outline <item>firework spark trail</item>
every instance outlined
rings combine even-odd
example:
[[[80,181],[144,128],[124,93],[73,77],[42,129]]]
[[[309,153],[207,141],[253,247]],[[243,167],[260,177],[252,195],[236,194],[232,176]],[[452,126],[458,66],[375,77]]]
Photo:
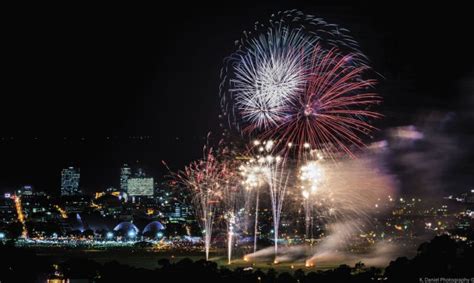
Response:
[[[289,179],[290,175],[290,172],[286,166],[286,159],[279,156],[275,157],[271,155],[267,155],[266,157],[261,157],[259,161],[265,169],[265,177],[268,184],[272,207],[273,225],[274,243],[274,247],[275,259],[278,253],[278,243],[279,229],[283,204],[285,197]]]
[[[260,189],[264,183],[264,175],[265,169],[254,158],[250,158],[248,162],[240,167],[241,173],[243,177],[243,184],[247,197],[246,207],[246,211],[250,211],[250,197],[255,193],[254,228],[254,241],[253,250],[254,254],[257,250],[258,228],[259,205],[260,193]]]
[[[227,229],[227,248],[228,264],[231,264],[232,256],[233,239],[236,232],[237,226],[237,221],[240,219],[239,214],[244,196],[243,197],[243,192],[240,187],[240,175],[236,174],[236,165],[234,160],[228,160],[227,163],[228,174],[226,174],[226,179],[223,185],[222,193],[223,199],[222,199],[224,218],[226,223]]]
[[[265,184],[268,186],[271,202],[273,221],[274,247],[275,259],[278,251],[278,246],[279,226],[281,217],[281,213],[290,175],[290,171],[286,166],[286,158],[272,155],[274,144],[272,140],[263,141],[255,140],[252,146],[246,149],[250,156],[250,160],[246,165],[242,167],[245,178],[244,183],[248,189],[255,189],[256,193],[255,212],[254,235],[254,254],[257,249],[258,221],[260,187]]]
[[[202,227],[203,228],[206,260],[208,260],[212,237],[212,232],[216,210],[220,201],[222,200],[222,192],[221,188],[222,184],[226,179],[226,175],[228,171],[224,163],[219,162],[215,155],[215,151],[212,148],[204,147],[204,158],[200,160],[192,162],[181,171],[174,175],[179,181],[190,189],[193,196],[193,202]]]
[[[251,207],[252,197],[255,195],[256,200],[255,203],[254,232],[253,234],[254,238],[254,252],[256,251],[257,245],[258,221],[258,216],[259,194],[259,179],[257,175],[257,171],[259,167],[250,164],[255,160],[251,160],[246,164],[241,166],[240,171],[243,179],[242,184],[244,189],[245,199],[245,210],[247,218],[251,215],[250,211],[251,211],[250,205]]]
[[[260,192],[257,188],[256,193],[255,210],[254,229],[254,243],[253,248],[254,254],[257,250],[257,244],[259,231],[258,226],[259,207]]]
[[[273,223],[274,245],[274,258],[276,259],[278,252],[278,240],[281,214],[286,193],[289,183],[290,175],[290,171],[287,167],[287,160],[279,156],[275,156],[268,154],[267,155],[257,156],[256,162],[258,163],[258,178],[262,178],[264,182],[268,185],[271,202]],[[258,230],[258,207],[259,203],[257,197],[256,204],[256,210],[254,238],[254,254],[256,251],[256,242]],[[258,190],[257,195],[258,197]]]
[[[251,220],[252,214],[251,213],[254,197],[255,190],[247,185],[245,181],[247,177],[245,173],[243,171],[244,165],[242,165],[239,169],[239,170],[241,174],[242,182],[243,195],[244,202],[243,207],[244,217],[244,223],[243,232],[246,236],[251,234],[250,230]]]
[[[312,214],[314,198],[317,193],[318,188],[322,181],[323,175],[322,169],[319,165],[318,161],[311,161],[302,166],[301,165],[299,178],[301,183],[302,194],[303,200],[303,204],[305,211],[305,234],[307,239],[312,238],[312,231],[311,227],[313,216]]]
[[[236,221],[236,216],[234,211],[228,211],[225,216],[227,225],[227,245],[228,245],[227,249],[228,249],[227,253],[228,259],[228,264],[231,264],[232,256],[232,249],[234,233],[234,228]]]

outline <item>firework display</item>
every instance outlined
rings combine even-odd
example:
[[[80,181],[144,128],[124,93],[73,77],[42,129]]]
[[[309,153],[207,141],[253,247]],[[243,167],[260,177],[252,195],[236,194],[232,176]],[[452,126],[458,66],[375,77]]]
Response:
[[[221,222],[221,232],[226,234],[227,263],[231,265],[233,249],[253,241],[253,252],[245,254],[244,261],[256,260],[263,254],[271,255],[265,248],[258,250],[258,237],[264,233],[272,242],[272,257],[275,265],[292,257],[288,246],[278,249],[283,241],[281,229],[285,228],[284,236],[288,234],[288,220],[304,208],[304,241],[309,240],[313,245],[315,220],[320,230],[326,228],[330,235],[323,239],[319,249],[323,250],[342,237],[334,231],[346,231],[352,233],[366,224],[365,220],[386,192],[393,193],[394,186],[391,177],[377,171],[378,167],[366,160],[358,160],[355,151],[365,147],[364,139],[376,128],[370,124],[372,120],[382,116],[371,108],[382,100],[374,91],[375,81],[372,77],[367,58],[362,54],[347,30],[327,23],[321,19],[293,10],[274,14],[268,23],[256,23],[253,31],[247,31],[237,43],[237,50],[226,59],[222,70],[220,90],[223,115],[244,139],[252,139],[249,145],[231,150],[221,144],[215,149],[206,146],[204,157],[200,160],[193,162],[175,176],[188,187],[194,197],[197,216],[202,227],[206,258],[208,260],[214,224]],[[312,265],[318,253],[306,254],[307,264]],[[262,231],[261,216],[266,217],[262,224],[271,223],[271,231]],[[253,222],[253,232],[249,232],[248,225]]]
[[[228,58],[222,72],[221,95],[224,115],[229,119],[230,124],[243,134],[263,139],[275,141],[277,151],[288,151],[292,144],[300,156],[306,146],[323,151],[330,156],[338,152],[353,155],[351,147],[361,147],[365,144],[360,136],[368,135],[375,128],[368,122],[381,116],[376,112],[369,110],[370,106],[380,102],[380,98],[372,90],[376,80],[365,78],[371,74],[366,58],[359,50],[355,41],[348,35],[348,31],[311,16],[306,16],[296,11],[289,11],[273,15],[268,24],[257,23],[253,31],[244,33],[244,37],[239,41],[238,50]]]

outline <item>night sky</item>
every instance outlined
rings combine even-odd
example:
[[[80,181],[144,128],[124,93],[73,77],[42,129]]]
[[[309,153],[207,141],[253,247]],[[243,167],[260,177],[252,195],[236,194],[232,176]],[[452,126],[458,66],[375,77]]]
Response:
[[[31,184],[43,191],[59,191],[60,168],[73,164],[81,168],[82,186],[91,191],[109,185],[118,186],[119,166],[125,162],[142,166],[158,178],[166,171],[160,162],[164,160],[173,168],[179,168],[200,155],[208,131],[219,134],[219,72],[223,59],[234,50],[234,41],[240,37],[243,30],[252,28],[254,21],[265,21],[271,13],[294,8],[349,29],[381,77],[378,90],[385,100],[380,110],[386,117],[376,125],[383,130],[392,127],[416,123],[424,113],[452,113],[462,119],[455,127],[455,135],[468,136],[472,141],[473,72],[472,13],[468,5],[450,7],[431,3],[421,8],[395,2],[391,5],[362,3],[358,4],[338,4],[334,1],[275,1],[264,3],[236,1],[213,6],[193,5],[177,2],[174,7],[78,7],[12,7],[4,11],[8,16],[4,21],[2,32],[2,59],[3,77],[1,87],[2,99],[0,115],[0,192],[22,184]],[[471,148],[463,162],[464,173],[474,172]],[[457,145],[470,147],[471,143]]]

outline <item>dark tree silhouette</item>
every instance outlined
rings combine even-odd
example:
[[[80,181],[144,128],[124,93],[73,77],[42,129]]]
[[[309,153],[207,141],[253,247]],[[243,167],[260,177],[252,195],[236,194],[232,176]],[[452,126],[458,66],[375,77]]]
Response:
[[[44,281],[56,271],[61,271],[65,278],[93,280],[95,282],[132,282],[136,281],[159,282],[163,281],[170,282],[199,282],[204,280],[209,283],[218,282],[232,283],[237,282],[285,283],[336,282],[349,282],[358,283],[385,280],[389,282],[419,282],[418,278],[429,277],[472,277],[474,272],[472,265],[474,258],[473,248],[462,242],[456,242],[446,236],[441,236],[421,245],[418,250],[418,254],[412,259],[401,257],[391,262],[384,271],[373,267],[367,267],[359,261],[353,268],[347,265],[342,265],[332,270],[305,273],[301,268],[291,273],[285,272],[279,273],[273,269],[266,271],[237,268],[232,270],[225,267],[220,267],[214,262],[202,260],[194,261],[186,258],[176,262],[171,262],[167,259],[158,260],[159,268],[152,270],[132,267],[115,261],[102,264],[83,258],[60,259],[37,255],[33,249],[22,249],[14,246],[13,242],[9,244],[0,244],[0,254],[8,256],[8,260],[0,263],[0,282],[27,282]]]

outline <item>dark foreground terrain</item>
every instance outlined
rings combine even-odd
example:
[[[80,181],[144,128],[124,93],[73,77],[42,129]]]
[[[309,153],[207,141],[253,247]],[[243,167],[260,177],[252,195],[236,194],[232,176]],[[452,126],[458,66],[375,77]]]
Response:
[[[169,281],[172,277],[174,282],[191,282],[193,277],[196,282],[282,282],[369,282],[382,280],[386,282],[422,282],[427,279],[446,278],[464,278],[469,281],[474,275],[474,248],[465,242],[456,242],[446,236],[440,236],[427,243],[420,245],[417,255],[410,259],[403,257],[398,258],[382,269],[371,267],[366,267],[363,263],[359,263],[354,266],[342,265],[331,270],[306,272],[300,269],[290,272],[284,271],[237,268],[231,269],[220,266],[216,263],[203,260],[194,261],[188,258],[177,260],[171,262],[167,259],[150,259],[158,267],[150,269],[135,267],[121,263],[117,259],[106,262],[92,260],[85,257],[78,257],[64,258],[60,260],[56,257],[44,255],[34,250],[18,248],[11,243],[0,244],[0,252],[2,259],[0,266],[0,282],[44,282],[50,279],[70,279],[73,283],[75,279],[81,279],[85,282],[128,282],[145,280],[149,282],[163,282],[164,277]]]

